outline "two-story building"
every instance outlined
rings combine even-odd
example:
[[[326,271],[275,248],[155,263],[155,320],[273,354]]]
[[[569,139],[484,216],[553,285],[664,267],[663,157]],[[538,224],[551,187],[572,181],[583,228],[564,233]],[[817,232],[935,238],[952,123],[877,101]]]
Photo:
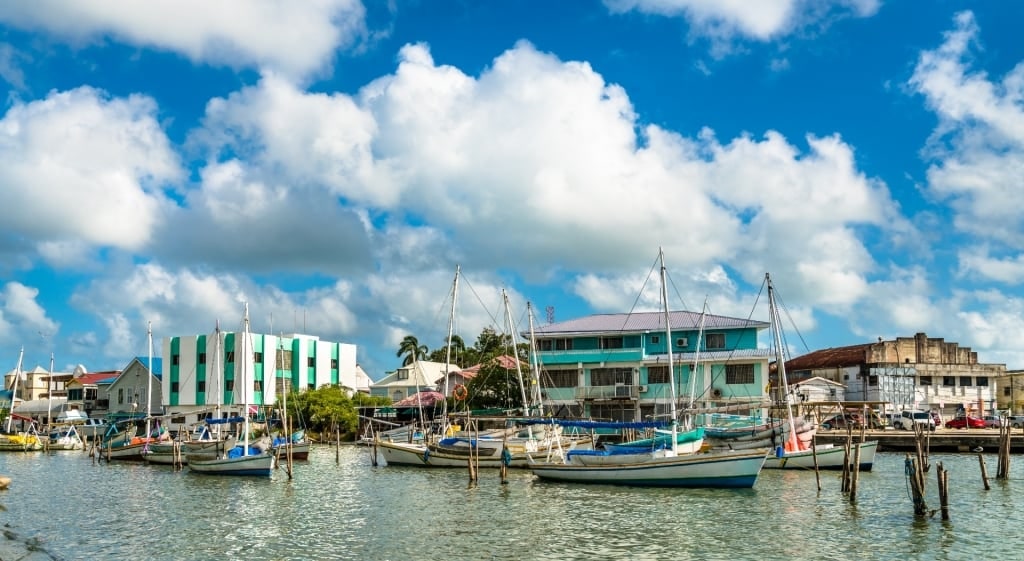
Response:
[[[891,408],[888,412],[906,409],[936,410],[945,418],[962,408],[980,416],[997,408],[997,381],[1004,378],[1006,370],[1005,364],[980,364],[976,352],[940,338],[928,338],[924,332],[912,336],[811,352],[786,362],[787,380],[792,383],[818,376],[845,386],[846,400],[869,402],[887,402]]]
[[[773,355],[771,349],[758,346],[758,333],[770,325],[764,322],[684,311],[672,311],[669,316],[671,332],[667,334],[664,312],[645,312],[625,314],[599,314],[537,327],[533,329],[545,413],[561,416],[573,416],[630,421],[657,417],[667,414],[673,394],[683,403],[693,402],[694,407],[707,411],[716,409],[742,415],[764,416],[767,405],[768,364]],[[668,367],[670,352],[674,371],[671,376]]]

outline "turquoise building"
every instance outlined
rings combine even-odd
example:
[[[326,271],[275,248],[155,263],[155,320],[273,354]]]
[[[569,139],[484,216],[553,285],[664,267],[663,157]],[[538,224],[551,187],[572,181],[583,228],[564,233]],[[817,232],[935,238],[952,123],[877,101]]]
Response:
[[[666,335],[665,312],[593,315],[534,328],[535,353],[545,413],[557,416],[567,415],[627,421],[651,419],[667,416],[672,395],[668,365],[670,351],[672,357],[676,395],[680,404],[688,404],[692,395],[695,408],[762,417],[767,402],[768,366],[774,355],[769,345],[758,347],[758,334],[770,326],[767,322],[704,314],[702,327],[702,314],[686,311],[673,311],[668,315],[672,334]]]

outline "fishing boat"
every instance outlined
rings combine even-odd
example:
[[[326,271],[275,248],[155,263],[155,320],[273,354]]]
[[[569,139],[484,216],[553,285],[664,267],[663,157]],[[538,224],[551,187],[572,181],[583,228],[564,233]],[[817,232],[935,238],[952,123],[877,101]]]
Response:
[[[20,415],[12,411],[9,411],[4,429],[4,433],[0,435],[0,452],[7,451],[33,451],[42,450],[43,444],[37,433],[36,423],[34,419]],[[11,400],[11,410],[16,400],[19,385],[23,384],[26,379],[22,369],[23,365],[24,348],[21,348],[13,378]],[[13,420],[18,420],[25,429],[21,431],[14,431]]]
[[[250,441],[250,418],[249,397],[253,389],[251,375],[247,371],[252,352],[248,307],[246,303],[243,321],[243,331],[241,343],[239,387],[243,396],[242,419],[242,443],[222,452],[186,453],[186,460],[190,471],[205,475],[232,476],[250,476],[271,477],[275,463],[275,456],[269,453],[269,439],[254,445]]]
[[[680,453],[672,350],[666,352],[671,392],[670,401],[670,429],[667,447],[652,447],[660,441],[653,440],[651,450],[643,451],[635,449],[605,458],[595,455],[566,453],[560,461],[548,459],[542,462],[531,459],[529,468],[541,479],[567,482],[637,486],[718,488],[748,488],[754,486],[766,460],[768,448],[734,451],[709,451]],[[659,251],[661,278],[661,294],[665,324],[666,341],[672,341],[664,253]]]
[[[775,290],[769,274],[765,273],[765,280],[768,289],[771,330],[773,334],[773,345],[775,349],[778,376],[784,396],[786,432],[782,441],[774,447],[775,453],[765,462],[765,469],[843,469],[859,458],[859,470],[870,471],[873,465],[874,457],[878,445],[877,441],[854,442],[848,452],[845,447],[836,447],[830,444],[814,446],[812,441],[799,438],[792,406],[792,395],[788,390],[788,385],[784,354],[781,339],[781,322],[777,308]]]
[[[84,450],[84,442],[81,436],[78,432],[76,425],[71,424],[69,425],[62,425],[56,426],[49,432],[49,442],[47,446],[49,450]]]

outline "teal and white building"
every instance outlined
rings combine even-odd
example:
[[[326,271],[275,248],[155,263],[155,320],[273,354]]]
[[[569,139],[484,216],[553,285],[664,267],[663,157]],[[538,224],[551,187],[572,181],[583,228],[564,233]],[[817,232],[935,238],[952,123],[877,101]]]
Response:
[[[275,404],[287,388],[299,392],[327,385],[341,385],[354,391],[366,386],[366,377],[356,362],[356,345],[324,341],[315,336],[301,334],[275,335],[249,333],[250,343],[245,344],[242,333],[221,331],[219,346],[215,334],[164,338],[162,351],[164,370],[161,381],[163,404],[172,417],[172,423],[191,422],[220,407],[223,416],[240,413],[243,405],[266,406]]]
[[[764,416],[768,401],[769,363],[775,359],[769,345],[759,348],[757,335],[770,326],[767,322],[705,314],[701,325],[701,313],[674,311],[670,313],[671,335],[666,334],[664,311],[623,314],[601,314],[535,327],[533,332],[545,413],[627,421],[650,419],[668,412],[671,394],[668,360],[671,351],[677,397],[685,404],[693,394],[695,407],[744,415]]]

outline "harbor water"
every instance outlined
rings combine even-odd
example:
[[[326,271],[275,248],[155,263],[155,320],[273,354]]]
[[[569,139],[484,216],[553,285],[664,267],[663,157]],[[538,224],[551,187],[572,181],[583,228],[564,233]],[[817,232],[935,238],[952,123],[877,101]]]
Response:
[[[506,485],[500,482],[497,470],[484,470],[477,484],[469,485],[467,470],[371,466],[369,447],[315,447],[308,462],[296,463],[292,480],[280,469],[270,479],[212,477],[143,464],[97,462],[82,452],[0,454],[0,473],[13,479],[10,488],[0,494],[3,524],[20,535],[37,538],[43,548],[59,559],[130,560],[244,559],[249,560],[484,560],[698,559],[702,560],[833,559],[953,560],[974,558],[1017,559],[1023,555],[1016,530],[1024,520],[1024,456],[1013,456],[1009,480],[990,480],[991,490],[984,490],[977,454],[932,454],[928,485],[927,508],[939,510],[934,468],[940,461],[949,472],[951,520],[914,517],[902,453],[878,453],[873,472],[861,474],[855,505],[840,490],[840,474],[822,471],[820,493],[813,472],[764,471],[753,490],[726,490],[627,488],[546,483],[526,471],[510,471]],[[990,476],[995,476],[997,456],[984,455]]]

